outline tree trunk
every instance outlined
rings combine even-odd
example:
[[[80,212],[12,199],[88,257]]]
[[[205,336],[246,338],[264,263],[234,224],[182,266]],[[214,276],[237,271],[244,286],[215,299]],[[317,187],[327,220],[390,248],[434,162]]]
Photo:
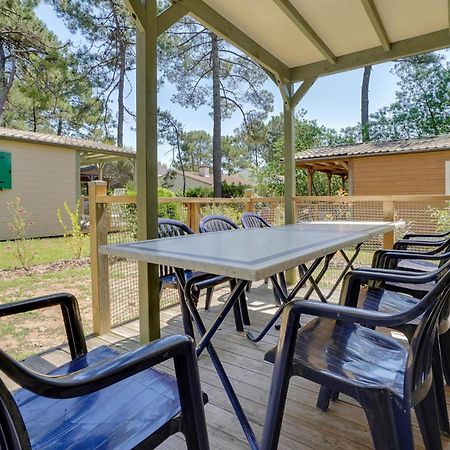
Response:
[[[119,63],[119,78],[117,87],[118,91],[118,105],[117,128],[117,146],[122,148],[123,146],[124,113],[125,108],[124,105],[124,89],[126,70],[126,49],[123,41],[122,30],[118,15],[114,1],[111,1],[111,7],[114,18],[115,26],[116,27],[115,32],[117,38],[118,50],[117,48]]]
[[[362,139],[364,143],[370,141],[369,118],[369,88],[370,78],[372,66],[366,66],[364,69],[362,86],[361,89],[361,129]]]
[[[211,39],[211,46],[213,90],[213,171],[214,193],[214,197],[222,197],[222,182],[221,169],[222,163],[221,140],[221,109],[220,86],[220,68],[218,44],[218,38],[214,33],[210,33]]]
[[[6,56],[4,48],[2,43],[0,39],[0,126],[3,122],[2,118],[5,110],[7,98],[12,87],[15,78],[16,72],[16,59],[14,55],[11,55],[11,69],[9,74],[7,77],[6,70]]]

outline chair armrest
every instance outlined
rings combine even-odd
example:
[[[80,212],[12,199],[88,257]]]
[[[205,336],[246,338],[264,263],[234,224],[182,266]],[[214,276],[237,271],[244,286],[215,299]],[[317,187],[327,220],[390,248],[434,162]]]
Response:
[[[441,261],[450,258],[450,252],[439,254],[429,254],[418,252],[407,251],[397,250],[387,250],[383,249],[375,252],[373,258],[372,267],[388,269],[397,267],[397,263],[402,260],[411,260],[434,261]]]
[[[436,277],[436,273],[424,273],[419,274],[406,271],[381,269],[379,268],[372,268],[368,269],[357,269],[346,274],[342,286],[339,304],[356,307],[362,282],[375,281],[386,283],[399,283],[418,284],[418,285],[432,281]]]
[[[61,375],[45,375],[34,372],[8,355],[0,349],[0,360],[3,372],[19,385],[41,396],[56,398],[70,398],[90,394],[136,374],[166,360],[186,355],[196,361],[195,352],[193,341],[190,337],[182,335],[174,335],[150,343],[133,351],[122,354],[72,373]]]
[[[448,232],[436,233],[408,233],[404,235],[402,239],[421,238],[438,238],[436,239],[448,237],[450,235],[450,231],[446,231]]]
[[[315,301],[299,299],[291,302],[287,305],[283,314],[280,336],[280,341],[282,338],[283,325],[290,321],[298,322],[301,314],[331,319],[353,323],[371,327],[394,327],[408,322],[418,316],[422,312],[422,308],[414,307],[406,311],[395,314],[391,314],[383,312],[365,310],[363,309]]]
[[[48,295],[1,305],[0,306],[0,317],[4,317],[8,316],[37,310],[60,305],[64,323],[68,342],[72,359],[86,354],[87,350],[77,299],[69,293],[58,293],[56,294]]]
[[[394,243],[394,249],[397,250],[405,250],[409,247],[438,247],[443,245],[446,244],[447,240],[432,241],[430,240],[416,240],[404,239],[398,241]]]

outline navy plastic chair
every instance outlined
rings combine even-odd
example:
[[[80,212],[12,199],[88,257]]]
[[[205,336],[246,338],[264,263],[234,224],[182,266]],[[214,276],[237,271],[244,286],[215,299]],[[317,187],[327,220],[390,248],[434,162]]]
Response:
[[[224,216],[216,215],[209,215],[202,218],[199,225],[199,229],[200,233],[211,232],[228,231],[238,229],[238,226],[230,219]],[[236,323],[236,327],[239,331],[243,331],[242,321],[246,325],[250,325],[250,319],[249,317],[245,292],[242,292],[239,302],[234,304],[234,314]],[[236,284],[236,280],[230,280],[231,288],[232,290]]]
[[[163,218],[158,218],[158,237],[163,238],[195,234],[188,226],[181,222],[175,220]],[[202,277],[201,283],[196,283],[196,293],[197,295],[195,299],[197,302],[201,290],[206,289],[205,310],[208,310],[212,299],[213,291],[214,287],[228,281],[229,279],[223,276],[212,275],[208,278]],[[178,286],[176,275],[173,267],[160,265],[159,268],[160,275],[159,280],[159,287],[160,295],[164,288],[177,288]],[[204,272],[194,272],[190,270],[185,270],[185,277],[186,281],[193,277],[204,275]]]
[[[345,277],[341,294],[340,304],[354,307],[359,306],[365,310],[381,312],[391,314],[401,314],[418,304],[420,300],[405,294],[389,290],[389,283],[398,282],[408,282],[410,286],[417,285],[419,289],[421,284],[437,280],[447,272],[450,266],[450,260],[445,265],[433,272],[420,275],[406,272],[364,269],[359,269],[350,273]],[[439,416],[440,429],[443,433],[450,434],[450,429],[442,373],[447,377],[450,370],[450,333],[448,316],[443,316],[439,324],[438,334],[439,344],[436,355],[434,365],[436,400]],[[404,334],[411,343],[420,320],[416,318],[410,322],[391,327]],[[321,389],[317,405],[323,412],[327,409],[331,398],[336,399],[337,393]],[[361,284],[375,281],[379,285],[375,287],[371,286],[361,289]],[[427,293],[423,292],[421,297]]]
[[[431,292],[415,305],[401,313],[383,313],[318,302],[298,300],[290,303],[284,311],[278,347],[267,354],[266,358],[275,363],[263,435],[262,450],[276,449],[278,443],[290,377],[295,375],[304,377],[333,391],[343,392],[357,400],[365,411],[375,448],[412,450],[414,446],[411,419],[411,407],[415,410],[426,449],[440,450],[442,446],[440,438],[432,368],[432,361],[436,354],[438,325],[443,313],[447,314],[450,300],[450,274],[448,270]],[[397,340],[370,328],[399,326],[421,317],[410,346],[406,350]],[[299,329],[299,320],[302,313],[318,317]]]
[[[255,213],[251,212],[246,212],[242,214],[241,221],[243,228],[262,228],[271,227],[272,225],[268,222],[261,216]]]
[[[60,306],[66,330],[72,361],[46,375],[32,371],[0,350],[0,367],[2,372],[23,388],[11,393],[0,379],[0,448],[10,450],[39,449],[58,449],[155,448],[172,434],[180,432],[185,435],[188,449],[209,449],[203,402],[194,344],[189,336],[169,336],[127,353],[122,353],[104,346],[87,352],[78,306],[75,297],[69,294],[55,294],[0,306],[0,318],[54,306]],[[175,369],[175,378],[151,368],[157,364],[173,358]]]

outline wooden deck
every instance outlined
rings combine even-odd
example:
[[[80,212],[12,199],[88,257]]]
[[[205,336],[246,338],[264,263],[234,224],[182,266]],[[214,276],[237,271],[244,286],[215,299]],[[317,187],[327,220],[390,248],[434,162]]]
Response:
[[[328,412],[320,412],[315,406],[318,390],[317,385],[296,377],[291,380],[279,449],[363,449],[372,448],[372,442],[363,411],[352,399],[344,396],[337,402],[332,404]],[[234,386],[258,438],[261,438],[272,371],[272,365],[264,361],[264,353],[276,344],[278,331],[272,330],[259,344],[252,343],[242,334],[235,331],[233,318],[231,314],[217,333],[213,341],[223,364]],[[203,390],[210,396],[206,411],[211,449],[246,449],[248,445],[230,404],[206,352],[198,359]],[[274,312],[273,299],[271,288],[262,283],[254,286],[249,296],[250,313],[252,324],[251,329],[260,330]],[[125,350],[138,347],[139,324],[135,321],[116,328],[111,332],[100,337],[88,338],[88,347],[93,348],[100,345],[113,345]],[[48,370],[69,360],[68,348],[58,348],[27,360],[28,364],[37,370]],[[163,336],[183,332],[179,305],[161,311]],[[210,311],[203,311],[203,300],[200,301],[201,314],[207,327],[216,315],[227,291],[217,291]],[[177,435],[172,437],[159,448],[167,449],[181,449],[185,447],[182,437]],[[414,425],[416,448],[423,448],[418,428]],[[174,373],[172,363],[161,364],[160,369],[169,373]],[[450,439],[444,438],[443,447],[450,450]],[[447,396],[450,400],[450,389]]]

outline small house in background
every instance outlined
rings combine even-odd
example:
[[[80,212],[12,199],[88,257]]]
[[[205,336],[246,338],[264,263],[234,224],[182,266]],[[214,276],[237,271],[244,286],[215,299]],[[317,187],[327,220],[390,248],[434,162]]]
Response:
[[[19,197],[25,210],[29,212],[33,224],[30,228],[30,237],[58,236],[62,234],[62,229],[57,219],[57,209],[64,209],[64,201],[73,209],[81,191],[80,166],[97,164],[101,168],[103,163],[125,158],[135,158],[135,151],[88,140],[10,129],[0,127],[0,241],[13,238],[10,229],[11,215],[6,205]],[[98,171],[95,176],[99,176]]]
[[[186,189],[202,187],[200,188],[213,188],[213,177],[208,167],[201,167],[198,173],[187,171],[185,171]],[[169,172],[170,176],[170,180],[168,179],[166,183],[169,188],[175,192],[183,191],[183,175],[182,171],[175,169],[170,169]],[[233,175],[222,175],[222,181],[229,184],[254,186],[254,182],[237,174]]]
[[[310,149],[296,154],[296,167],[306,170],[308,174],[310,195],[312,195],[312,188],[314,173],[320,172],[326,173],[330,180],[332,176],[339,176],[348,181],[348,187],[349,195],[411,195],[450,194],[450,134],[432,137],[384,142],[377,141],[357,144]]]

